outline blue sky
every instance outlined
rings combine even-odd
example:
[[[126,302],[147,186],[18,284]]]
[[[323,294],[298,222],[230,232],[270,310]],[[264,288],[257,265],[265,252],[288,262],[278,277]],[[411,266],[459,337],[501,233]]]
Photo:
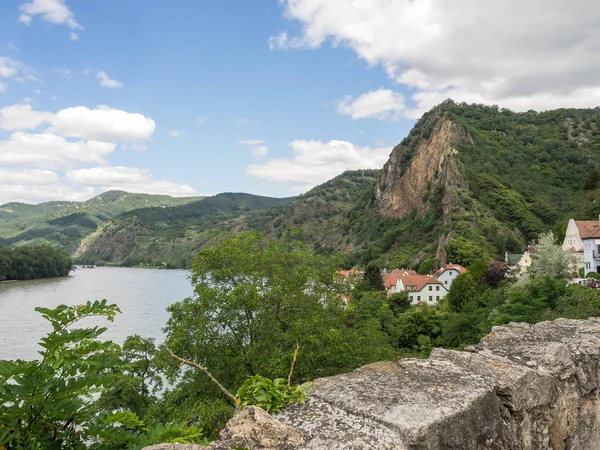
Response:
[[[547,17],[533,3],[464,1],[350,0],[219,0],[4,0],[0,7],[0,201],[83,200],[108,189],[180,195],[195,195],[232,191],[274,196],[295,195],[348,169],[380,167],[420,114],[447,97],[471,102],[492,103],[517,109],[547,109],[562,106],[596,106],[600,101],[597,73],[598,8],[591,2],[544,1]]]

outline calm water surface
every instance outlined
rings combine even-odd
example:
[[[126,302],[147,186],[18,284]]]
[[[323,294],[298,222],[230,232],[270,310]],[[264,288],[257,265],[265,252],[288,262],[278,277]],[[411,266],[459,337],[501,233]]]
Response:
[[[38,357],[38,340],[52,328],[48,324],[33,308],[40,306],[53,308],[61,304],[70,305],[84,303],[89,300],[99,300],[106,299],[111,303],[116,303],[122,311],[112,323],[100,318],[91,319],[81,323],[87,326],[91,324],[106,326],[109,330],[102,336],[121,344],[128,335],[135,334],[154,338],[160,343],[163,338],[162,330],[168,318],[167,306],[192,295],[193,290],[188,279],[189,271],[148,269],[98,267],[94,269],[78,269],[72,272],[70,276],[62,278],[6,283],[0,283],[0,359],[32,359]]]

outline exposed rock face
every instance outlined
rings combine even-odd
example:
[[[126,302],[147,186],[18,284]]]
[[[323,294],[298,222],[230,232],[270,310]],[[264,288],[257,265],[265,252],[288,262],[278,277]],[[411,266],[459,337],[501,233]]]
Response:
[[[461,449],[469,450],[532,449],[573,449],[590,450],[600,448],[600,318],[581,321],[559,319],[534,325],[514,324],[497,327],[477,345],[464,352],[436,349],[428,360],[407,359],[368,365],[348,374],[316,380],[306,403],[292,405],[273,418],[255,409],[240,414],[231,420],[220,441],[212,444],[215,449],[233,448],[237,445],[251,449],[402,449],[406,450]]]
[[[454,144],[462,142],[472,143],[472,139],[462,128],[444,117],[442,110],[434,110],[433,115],[422,126],[431,129],[427,137],[413,137],[409,144],[395,146],[377,184],[375,195],[379,212],[385,216],[402,218],[415,207],[422,213],[431,206],[424,199],[425,194],[440,186],[445,190],[442,202],[444,217],[448,214],[460,190],[467,187],[466,181],[460,172],[457,160],[451,156],[455,153]]]
[[[218,441],[212,443],[210,448],[216,450],[224,450],[239,447],[245,447],[251,449],[278,450],[291,450],[296,449],[303,445],[305,441],[301,432],[288,425],[277,420],[260,408],[253,406],[249,406],[233,417],[228,423],[225,429],[220,432]]]

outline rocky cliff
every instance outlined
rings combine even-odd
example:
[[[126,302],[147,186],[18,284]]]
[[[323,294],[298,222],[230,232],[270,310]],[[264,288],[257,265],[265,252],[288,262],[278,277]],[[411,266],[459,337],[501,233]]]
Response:
[[[453,156],[456,152],[455,144],[472,144],[473,140],[463,127],[454,123],[445,116],[443,108],[439,107],[429,113],[412,132],[414,137],[406,142],[395,147],[379,178],[376,188],[375,196],[380,214],[385,216],[402,218],[416,207],[421,215],[432,207],[424,197],[426,193],[438,188],[443,189],[444,194],[442,201],[444,215],[447,216],[461,190],[468,187],[466,181],[459,169],[459,163]]]
[[[536,324],[511,324],[495,328],[478,344],[463,352],[435,349],[428,360],[407,359],[371,364],[350,373],[317,380],[305,404],[295,404],[273,417],[254,407],[247,408],[232,419],[217,441],[210,446],[215,449],[247,448],[252,449],[387,449],[421,450],[446,449],[484,450],[517,449],[573,449],[590,450],[600,448],[600,318],[581,321],[560,319]]]

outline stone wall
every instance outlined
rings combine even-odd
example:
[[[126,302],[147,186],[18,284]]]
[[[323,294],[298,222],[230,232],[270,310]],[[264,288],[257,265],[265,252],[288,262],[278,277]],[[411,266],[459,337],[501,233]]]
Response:
[[[381,362],[365,366],[347,374],[316,380],[305,403],[292,405],[276,416],[270,416],[257,408],[247,408],[231,420],[219,441],[212,444],[212,449],[226,449],[238,446],[250,449],[424,449],[600,449],[600,422],[598,389],[600,385],[600,318],[581,321],[559,319],[534,325],[512,324],[495,328],[478,344],[463,352],[435,349],[428,360],[404,359],[394,362]]]

